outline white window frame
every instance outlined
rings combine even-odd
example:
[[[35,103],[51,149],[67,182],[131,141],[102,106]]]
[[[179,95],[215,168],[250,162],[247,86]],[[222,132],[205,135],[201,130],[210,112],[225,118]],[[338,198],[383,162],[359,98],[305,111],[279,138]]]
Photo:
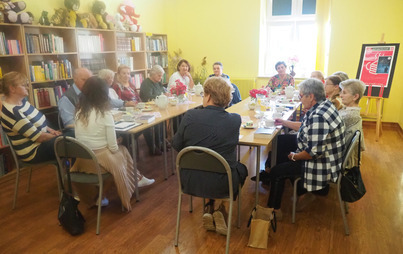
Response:
[[[277,74],[274,66],[277,61],[285,61],[289,69],[291,63],[290,63],[289,59],[296,55],[300,61],[295,66],[296,77],[305,78],[310,77],[310,72],[315,69],[316,57],[317,35],[317,29],[316,14],[308,14],[302,15],[302,8],[303,0],[292,0],[291,15],[272,16],[272,8],[273,0],[261,0],[267,3],[262,3],[262,7],[266,7],[263,14],[264,18],[261,21],[261,25],[259,59],[259,76],[266,77],[270,77]],[[278,30],[282,26],[291,26],[289,35],[292,49],[286,50],[279,48],[273,44],[279,45],[284,43],[271,40],[270,35],[274,30]],[[309,51],[310,53],[305,55],[303,50],[298,48],[300,44],[296,43],[298,36],[306,36],[297,34],[302,29],[299,29],[302,25],[314,27],[307,32],[311,33],[310,37],[303,39],[309,40],[308,47],[311,47]],[[271,50],[278,52],[287,52],[278,57],[271,55]],[[311,40],[308,38],[312,38],[312,43]],[[290,72],[288,68],[288,73]]]

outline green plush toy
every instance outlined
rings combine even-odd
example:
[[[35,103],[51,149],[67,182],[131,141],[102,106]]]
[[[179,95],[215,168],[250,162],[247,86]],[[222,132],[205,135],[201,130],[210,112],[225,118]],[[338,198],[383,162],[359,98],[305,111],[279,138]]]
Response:
[[[92,9],[92,11],[98,23],[99,28],[103,29],[107,29],[108,28],[107,24],[104,19],[104,15],[106,11],[106,6],[104,2],[98,0],[94,2]]]

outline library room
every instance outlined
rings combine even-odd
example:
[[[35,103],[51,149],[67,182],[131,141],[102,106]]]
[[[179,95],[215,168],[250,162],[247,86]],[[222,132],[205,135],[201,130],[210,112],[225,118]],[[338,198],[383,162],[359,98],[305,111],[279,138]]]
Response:
[[[400,44],[403,40],[403,1],[399,0],[336,0],[191,0],[1,0],[0,8],[0,252],[7,253],[396,253],[403,248],[403,161],[398,158],[403,148],[403,68]]]

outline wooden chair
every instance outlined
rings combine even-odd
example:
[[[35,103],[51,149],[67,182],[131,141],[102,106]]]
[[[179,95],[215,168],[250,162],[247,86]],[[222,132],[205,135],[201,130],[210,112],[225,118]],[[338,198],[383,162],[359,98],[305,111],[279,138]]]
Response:
[[[70,174],[71,182],[90,184],[94,184],[99,186],[98,201],[97,219],[96,234],[98,235],[100,231],[101,204],[101,199],[103,191],[103,184],[104,180],[110,176],[110,173],[106,173],[102,174],[98,161],[94,154],[92,150],[85,145],[74,138],[70,137],[65,137],[60,136],[56,140],[54,145],[55,149],[56,158],[59,165],[60,172],[60,176],[63,176],[64,179],[67,173],[61,171],[67,167],[63,167],[63,163],[64,163],[68,160],[73,160],[79,158],[84,159],[88,159],[93,161],[96,168],[96,174],[90,174],[78,172],[71,172]]]
[[[190,146],[181,150],[177,156],[176,163],[176,167],[179,185],[179,194],[177,220],[175,242],[175,246],[178,246],[179,231],[180,223],[182,196],[184,194],[192,195],[185,192],[187,182],[181,182],[181,176],[180,171],[183,169],[189,169],[208,172],[227,174],[228,178],[228,195],[221,197],[213,197],[199,196],[203,198],[208,198],[223,199],[229,201],[229,208],[227,225],[226,252],[227,254],[229,252],[229,248],[231,227],[231,223],[233,206],[234,194],[232,182],[232,178],[231,169],[226,160],[218,153],[208,148],[196,146]],[[238,187],[238,219],[237,223],[239,229],[240,223],[240,196],[241,184]],[[190,213],[192,210],[192,196],[190,196]],[[201,184],[204,179],[200,179]]]
[[[19,183],[20,177],[20,173],[23,168],[28,168],[29,170],[28,183],[26,191],[27,193],[31,190],[30,189],[32,174],[32,169],[34,168],[38,168],[43,167],[47,165],[51,165],[55,166],[56,170],[56,174],[58,174],[58,164],[56,160],[53,160],[40,163],[31,163],[25,162],[18,158],[12,143],[7,135],[5,135],[6,138],[9,144],[9,145],[12,155],[14,161],[16,166],[16,178],[14,195],[12,209],[14,210],[16,206],[16,204],[18,193]],[[59,197],[60,198],[61,191],[59,183],[59,181],[57,181],[58,185]]]
[[[360,137],[360,131],[356,131],[343,157],[343,160],[342,169],[338,176],[338,179],[336,183],[337,194],[340,207],[345,230],[345,234],[348,235],[350,234],[347,220],[346,215],[348,212],[348,207],[347,203],[343,201],[341,197],[340,186],[341,180],[343,176],[343,174],[350,157],[353,155],[353,151],[358,148]],[[293,189],[293,198],[292,219],[292,223],[295,223],[295,217],[297,198],[297,186],[298,182],[302,179],[299,176],[298,178],[294,180]]]

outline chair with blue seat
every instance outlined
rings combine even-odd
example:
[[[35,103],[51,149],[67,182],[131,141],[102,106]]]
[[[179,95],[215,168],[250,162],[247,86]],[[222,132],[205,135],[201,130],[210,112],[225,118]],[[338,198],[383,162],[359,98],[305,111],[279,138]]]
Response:
[[[228,200],[229,204],[229,208],[227,225],[226,252],[227,254],[229,251],[229,247],[231,227],[232,212],[233,208],[234,194],[232,179],[231,169],[227,161],[218,153],[208,148],[197,146],[190,146],[183,149],[178,153],[176,161],[176,166],[179,185],[179,194],[177,220],[175,242],[175,246],[178,246],[181,210],[182,198],[184,194],[190,195],[190,213],[192,210],[192,194],[185,192],[187,182],[181,180],[181,170],[183,169],[200,171],[208,173],[210,172],[214,173],[227,174],[228,178],[228,185],[229,187],[227,195],[223,196],[218,196],[214,197],[205,195],[198,196],[204,199],[207,198]],[[238,215],[237,226],[240,227],[240,207],[241,203],[240,196],[241,184],[238,185]],[[205,180],[201,178],[200,182],[201,186]]]

